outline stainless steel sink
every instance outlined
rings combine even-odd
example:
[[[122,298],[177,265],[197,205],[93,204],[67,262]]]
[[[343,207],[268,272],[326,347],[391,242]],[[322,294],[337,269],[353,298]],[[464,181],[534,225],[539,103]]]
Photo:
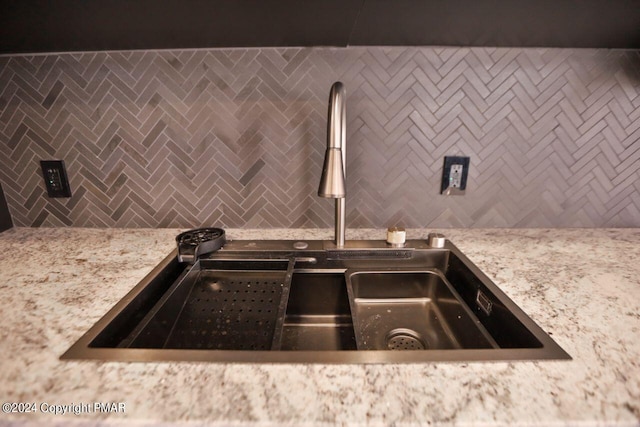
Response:
[[[405,248],[393,248],[380,241],[349,241],[344,249],[324,241],[232,241],[216,252],[199,258],[192,264],[178,262],[177,253],[172,253],[64,354],[61,359],[87,359],[129,361],[175,361],[321,363],[406,363],[410,362],[545,359],[570,359],[565,352],[449,241],[442,250],[431,248],[424,240],[407,241]]]
[[[436,270],[405,270],[386,271],[349,271],[347,277],[358,348],[365,350],[392,350],[461,349],[498,348],[497,344],[446,278]]]

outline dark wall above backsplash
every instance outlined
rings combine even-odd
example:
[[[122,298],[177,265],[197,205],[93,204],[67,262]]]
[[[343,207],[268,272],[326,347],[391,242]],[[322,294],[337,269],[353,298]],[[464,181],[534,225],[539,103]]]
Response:
[[[0,53],[233,47],[301,46],[416,45],[550,47],[640,48],[640,0],[291,0],[109,0],[22,0],[0,2]]]
[[[560,47],[640,48],[640,1],[636,0],[392,0],[366,0],[349,41],[349,45],[422,45],[479,46]]]
[[[328,93],[332,83],[340,79],[347,89],[347,223],[349,227],[612,227],[640,227],[640,52],[581,49],[361,47],[357,48],[272,48],[118,52],[0,57],[0,177],[16,226],[160,227],[332,227],[334,201],[318,198],[317,192],[326,142]],[[443,156],[465,155],[471,158],[466,195],[448,197],[439,195]],[[38,160],[65,160],[73,196],[65,199],[48,199]]]
[[[0,8],[0,52],[42,52],[190,48],[248,46],[288,46],[345,45],[363,0],[137,0],[55,0],[23,0],[14,2],[2,1]]]

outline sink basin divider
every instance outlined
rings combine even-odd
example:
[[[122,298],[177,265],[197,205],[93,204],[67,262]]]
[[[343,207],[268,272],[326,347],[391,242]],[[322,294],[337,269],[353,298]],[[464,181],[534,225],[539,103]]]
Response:
[[[283,328],[285,316],[291,288],[291,284],[296,261],[296,260],[292,255],[288,260],[287,269],[284,277],[282,293],[279,304],[277,317],[271,346],[271,350],[276,351],[281,350]]]

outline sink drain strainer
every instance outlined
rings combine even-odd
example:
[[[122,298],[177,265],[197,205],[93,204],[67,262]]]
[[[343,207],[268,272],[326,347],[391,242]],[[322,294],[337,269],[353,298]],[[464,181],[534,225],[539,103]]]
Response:
[[[417,332],[409,329],[400,328],[390,331],[387,335],[387,348],[390,350],[422,350],[426,349],[426,345]]]

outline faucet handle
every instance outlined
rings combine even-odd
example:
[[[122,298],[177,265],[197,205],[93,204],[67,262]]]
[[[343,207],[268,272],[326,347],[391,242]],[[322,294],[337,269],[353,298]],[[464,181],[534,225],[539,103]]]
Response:
[[[389,227],[387,230],[387,243],[393,247],[404,247],[406,240],[406,232],[404,228],[400,227]]]
[[[429,233],[428,238],[428,245],[432,248],[444,248],[445,244],[445,238],[442,234],[438,233]]]

